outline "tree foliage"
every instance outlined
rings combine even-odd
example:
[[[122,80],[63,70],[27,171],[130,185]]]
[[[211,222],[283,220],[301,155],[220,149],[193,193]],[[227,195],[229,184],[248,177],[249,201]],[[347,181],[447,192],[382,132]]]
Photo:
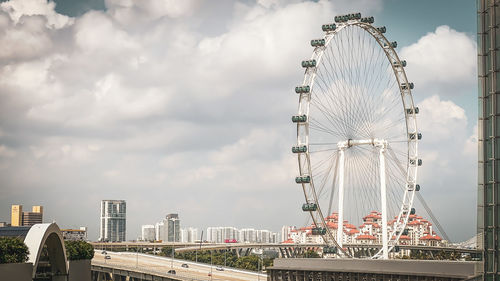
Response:
[[[68,259],[69,260],[81,260],[92,259],[94,255],[94,249],[92,245],[84,241],[65,241],[66,254]]]
[[[215,265],[218,266],[224,266],[254,271],[261,270],[273,264],[273,258],[263,257],[255,255],[243,256],[239,257],[234,253],[230,251],[212,251],[212,254],[208,249],[203,251],[197,251],[189,252],[175,253],[175,258]],[[172,252],[171,251],[171,247],[162,248],[160,255],[170,257]]]
[[[18,238],[12,237],[0,237],[0,263],[23,263],[27,261],[29,252],[28,248],[23,241]]]

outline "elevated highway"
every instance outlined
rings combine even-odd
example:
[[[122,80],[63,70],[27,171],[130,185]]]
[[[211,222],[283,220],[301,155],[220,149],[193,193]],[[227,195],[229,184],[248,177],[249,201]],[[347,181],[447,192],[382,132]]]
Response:
[[[267,276],[256,272],[247,271],[230,268],[223,268],[223,271],[217,270],[215,266],[187,261],[168,258],[137,253],[125,252],[106,252],[110,259],[105,259],[105,255],[97,250],[92,261],[92,271],[93,281],[112,280],[132,280],[136,281],[149,280],[199,280],[218,280],[243,281],[266,280]],[[172,274],[174,270],[176,274]]]
[[[286,244],[276,243],[272,244],[256,243],[176,243],[172,242],[162,243],[138,242],[116,242],[112,243],[92,242],[95,249],[104,249],[114,251],[130,251],[140,249],[150,249],[154,251],[159,250],[164,247],[174,247],[176,252],[184,252],[205,250],[222,251],[231,251],[235,253],[239,256],[244,256],[249,254],[254,250],[274,250],[278,251],[280,257],[285,258],[293,258],[301,255],[308,250],[314,250],[323,247],[323,244]],[[411,245],[400,245],[398,248],[408,254],[411,252],[421,252],[431,257],[438,253],[456,253],[462,255],[469,255],[474,257],[480,253],[477,249],[450,247],[415,246]],[[357,244],[347,244],[343,246],[355,257],[371,256],[372,254],[380,249],[381,245]]]

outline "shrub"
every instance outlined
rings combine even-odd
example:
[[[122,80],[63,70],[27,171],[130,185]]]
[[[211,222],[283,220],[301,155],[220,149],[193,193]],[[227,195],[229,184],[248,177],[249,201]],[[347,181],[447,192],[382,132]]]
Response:
[[[23,263],[27,261],[29,252],[28,248],[23,241],[18,238],[12,237],[0,237],[0,263]]]
[[[67,258],[69,260],[81,260],[92,259],[94,255],[94,249],[92,245],[84,241],[65,241],[65,245]]]

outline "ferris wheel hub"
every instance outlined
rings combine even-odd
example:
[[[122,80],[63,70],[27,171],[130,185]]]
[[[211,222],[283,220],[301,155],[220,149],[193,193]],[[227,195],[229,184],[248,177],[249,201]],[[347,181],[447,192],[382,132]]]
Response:
[[[337,145],[339,149],[343,149],[348,148],[354,146],[367,145],[371,145],[376,147],[385,148],[386,148],[388,144],[387,140],[374,138],[372,139],[356,140],[350,139],[343,141],[338,141]]]

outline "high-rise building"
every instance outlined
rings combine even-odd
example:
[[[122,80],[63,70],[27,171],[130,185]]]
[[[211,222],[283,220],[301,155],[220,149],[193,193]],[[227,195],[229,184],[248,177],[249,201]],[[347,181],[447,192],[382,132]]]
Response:
[[[483,280],[497,280],[500,272],[500,245],[499,241],[500,231],[499,209],[500,203],[500,160],[500,85],[499,77],[500,63],[500,53],[496,53],[500,46],[500,0],[477,0],[478,30],[477,42],[478,58],[478,95],[479,99],[478,142],[478,207],[477,212],[478,248],[482,250],[484,266]]]
[[[155,226],[153,225],[142,225],[141,230],[141,240],[144,241],[154,241],[156,236]]]
[[[34,212],[23,212],[23,226],[31,226],[35,224],[39,224],[43,222],[43,215],[42,213]]]
[[[100,236],[99,241],[118,242],[126,240],[126,204],[125,200],[101,200],[101,213]]]
[[[22,226],[22,205],[12,205],[11,208],[11,226]]]
[[[39,213],[43,214],[43,206],[32,206],[32,212]]]
[[[235,242],[235,241],[243,243],[277,243],[277,233],[274,233],[268,230],[256,230],[252,228],[241,229],[239,230],[234,227],[208,227],[207,230],[207,241],[216,243]]]
[[[177,242],[181,241],[181,235],[180,220],[178,214],[172,214],[167,214],[163,220],[155,224],[155,234],[156,240],[166,242],[173,242],[173,241]]]
[[[11,226],[31,226],[35,224],[43,223],[43,206],[32,206],[32,212],[22,212],[23,208],[22,205],[12,205],[11,210]]]
[[[155,235],[156,241],[166,241],[165,234],[164,226],[164,222],[162,221],[155,223]]]
[[[180,242],[187,243],[193,243],[199,239],[198,234],[198,229],[196,228],[188,227],[190,228],[181,229],[180,234],[180,238],[181,236]]]
[[[180,220],[178,214],[173,214],[173,213],[167,215],[165,221],[164,221],[167,240],[165,241],[171,242],[176,241],[174,242],[179,242],[181,237],[180,236]]]

